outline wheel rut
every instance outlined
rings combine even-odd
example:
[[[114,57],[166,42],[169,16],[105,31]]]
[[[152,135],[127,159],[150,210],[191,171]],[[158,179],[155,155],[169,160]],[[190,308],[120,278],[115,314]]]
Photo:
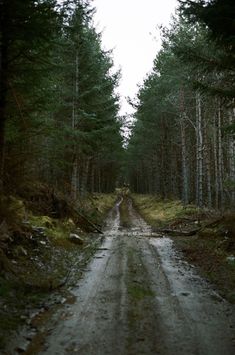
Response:
[[[194,269],[184,261],[181,255],[175,250],[172,240],[168,238],[147,238],[151,233],[151,229],[134,209],[130,200],[126,201],[127,211],[129,222],[124,227],[120,220],[120,200],[109,214],[104,232],[105,237],[102,247],[98,250],[79,283],[71,292],[76,299],[76,303],[65,305],[65,309],[57,311],[45,329],[44,347],[38,354],[61,355],[61,354],[112,355],[144,354],[181,355],[231,355],[235,353],[235,313],[233,307],[217,295],[210,285],[198,276]]]

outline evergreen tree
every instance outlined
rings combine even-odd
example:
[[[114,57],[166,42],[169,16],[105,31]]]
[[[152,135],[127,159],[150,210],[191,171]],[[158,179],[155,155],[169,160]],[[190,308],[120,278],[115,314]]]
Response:
[[[200,27],[205,39],[200,46],[195,46],[192,36],[187,43],[185,41],[184,46],[178,46],[178,54],[186,61],[190,61],[196,65],[199,73],[203,73],[203,78],[201,77],[199,81],[200,87],[208,90],[210,89],[213,94],[230,99],[234,99],[235,95],[235,73],[234,69],[235,65],[235,58],[234,54],[235,48],[235,42],[234,38],[235,34],[234,24],[235,10],[233,0],[212,0],[208,1],[200,0],[196,1],[184,0],[179,3],[181,3],[180,10],[182,15],[188,23],[191,28],[196,29]],[[207,45],[203,46],[206,41]]]
[[[3,178],[3,159],[5,166],[4,180],[7,187],[17,192],[31,181],[43,182],[54,186],[68,194],[75,189],[75,198],[79,193],[91,190],[113,190],[118,171],[118,159],[122,150],[122,140],[120,134],[120,125],[118,117],[119,104],[115,89],[120,73],[111,74],[113,65],[110,53],[102,50],[100,35],[96,33],[92,23],[93,10],[90,1],[68,1],[59,6],[56,1],[49,0],[37,1],[1,1],[1,59],[1,125],[0,136],[2,137],[1,148],[2,163],[1,168]]]
[[[232,206],[234,202],[233,184],[234,178],[234,137],[231,133],[226,136],[223,132],[223,126],[231,127],[231,123],[234,119],[234,112],[231,108],[231,102],[223,91],[215,97],[215,85],[221,84],[221,77],[218,79],[218,71],[210,72],[205,68],[205,64],[201,65],[205,58],[205,53],[208,58],[216,57],[218,49],[211,41],[208,49],[208,38],[206,30],[199,25],[193,27],[186,23],[184,19],[175,20],[171,29],[163,31],[163,47],[155,59],[152,73],[148,76],[139,92],[137,110],[135,114],[135,123],[127,151],[129,159],[129,174],[131,183],[135,191],[156,193],[163,198],[174,196],[181,199],[184,203],[193,202],[200,206],[222,208],[226,205]]]
[[[28,0],[24,1],[15,0],[9,1],[2,0],[0,4],[1,23],[0,34],[0,55],[1,59],[0,66],[0,154],[0,174],[1,185],[3,182],[6,145],[6,122],[10,126],[18,126],[16,134],[22,129],[20,127],[30,125],[32,121],[32,113],[36,111],[35,106],[42,108],[43,104],[43,99],[46,95],[43,82],[46,77],[48,68],[51,65],[50,60],[51,49],[57,27],[57,22],[58,14],[55,9],[56,2],[51,0],[39,1]],[[31,118],[27,123],[29,115]]]

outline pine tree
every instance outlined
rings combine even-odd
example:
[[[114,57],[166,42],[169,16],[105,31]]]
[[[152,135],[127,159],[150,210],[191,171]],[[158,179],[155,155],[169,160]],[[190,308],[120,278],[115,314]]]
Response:
[[[1,59],[0,68],[0,80],[1,84],[0,91],[0,178],[3,185],[6,143],[6,124],[13,127],[12,120],[14,120],[18,129],[17,136],[20,131],[26,131],[28,125],[30,125],[33,114],[36,110],[34,106],[42,107],[43,103],[43,99],[47,96],[43,91],[44,83],[43,82],[46,76],[46,71],[51,64],[47,64],[50,60],[51,45],[54,39],[54,34],[57,28],[57,22],[58,14],[55,9],[55,1],[50,0],[40,1],[35,1],[31,0],[21,1],[16,0],[10,1],[2,0],[0,4],[1,23],[0,34],[0,55]],[[27,120],[30,115],[31,119]]]

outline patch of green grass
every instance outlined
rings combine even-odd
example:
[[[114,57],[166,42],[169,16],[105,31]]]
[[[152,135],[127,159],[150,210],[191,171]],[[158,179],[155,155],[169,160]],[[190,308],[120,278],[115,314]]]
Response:
[[[56,220],[55,220],[48,216],[40,215],[34,215],[30,214],[28,217],[29,221],[31,225],[41,227],[47,228],[51,228],[56,225]]]
[[[132,298],[136,300],[141,300],[146,297],[154,297],[154,292],[149,289],[150,288],[145,288],[144,286],[140,285],[134,285],[136,286],[130,285],[128,288],[128,293],[131,297]]]
[[[45,228],[45,235],[50,238],[50,239],[55,245],[63,247],[68,248],[72,246],[71,242],[68,239],[69,234],[74,231],[76,227],[72,219],[60,220],[54,219],[47,216],[40,216],[30,215],[29,217],[29,221],[32,226],[42,227]]]
[[[90,195],[89,195],[82,199],[78,201],[77,206],[80,211],[95,223],[100,224],[102,224],[108,212],[114,205],[117,198],[117,196],[115,193],[111,194],[95,193]]]
[[[105,214],[110,208],[112,208],[117,198],[116,194],[108,194],[96,193],[95,195],[94,193],[93,204],[98,210],[101,214]]]
[[[59,243],[63,240],[65,239],[66,240],[68,236],[71,231],[71,228],[66,227],[63,223],[61,224],[59,223],[58,225],[53,228],[47,229],[46,231],[46,235],[52,240],[58,244]]]
[[[184,216],[188,216],[197,213],[198,209],[193,205],[183,206],[180,200],[160,200],[157,196],[149,195],[133,194],[132,197],[135,205],[146,221],[152,225],[156,227],[160,227],[168,223],[173,220]]]

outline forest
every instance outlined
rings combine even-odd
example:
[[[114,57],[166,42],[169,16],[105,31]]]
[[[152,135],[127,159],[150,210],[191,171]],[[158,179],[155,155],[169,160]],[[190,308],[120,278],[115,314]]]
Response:
[[[121,124],[118,116],[119,102],[115,91],[120,73],[112,73],[112,60],[111,53],[102,50],[100,34],[96,33],[92,20],[93,9],[88,1],[68,1],[59,6],[56,1],[24,1],[1,1],[1,121],[0,131],[1,163],[1,188],[4,194],[23,194],[25,189],[34,183],[48,184],[73,199],[86,191],[110,192],[114,189],[122,153],[122,139],[120,133]]]
[[[33,184],[47,184],[73,200],[87,192],[110,192],[124,182],[137,192],[157,194],[164,198],[181,199],[184,204],[193,203],[198,206],[218,209],[231,208],[235,203],[234,86],[234,12],[233,0],[213,1],[206,6],[204,1],[180,1],[170,28],[162,28],[162,49],[156,55],[151,73],[147,76],[132,104],[136,111],[131,120],[130,137],[126,142],[125,132],[128,120],[118,114],[120,106],[117,88],[121,73],[113,70],[112,52],[102,50],[101,35],[94,27],[93,18],[94,11],[91,1],[64,1],[62,5],[52,0],[38,1],[1,1],[1,80],[0,103],[1,109],[0,142],[0,178],[2,195],[23,194]]]
[[[235,249],[235,0],[179,0],[169,26],[156,29],[161,32],[161,49],[157,51],[150,71],[139,86],[136,96],[126,98],[134,114],[121,114],[123,98],[120,92],[121,70],[116,69],[114,51],[105,48],[95,22],[94,0],[0,0],[0,353],[8,355],[23,353],[27,355],[44,354],[118,355],[143,354],[149,355],[234,354]]]
[[[229,208],[235,206],[235,155],[234,134],[235,128],[234,93],[234,6],[233,1],[212,1],[205,7],[205,1],[180,1],[180,7],[170,29],[162,29],[162,35],[163,43],[161,51],[156,55],[152,71],[145,80],[133,105],[136,109],[135,117],[131,138],[128,145],[129,176],[131,184],[137,192],[158,194],[165,198],[180,198],[184,204],[193,203],[200,207],[205,207],[219,209]]]

